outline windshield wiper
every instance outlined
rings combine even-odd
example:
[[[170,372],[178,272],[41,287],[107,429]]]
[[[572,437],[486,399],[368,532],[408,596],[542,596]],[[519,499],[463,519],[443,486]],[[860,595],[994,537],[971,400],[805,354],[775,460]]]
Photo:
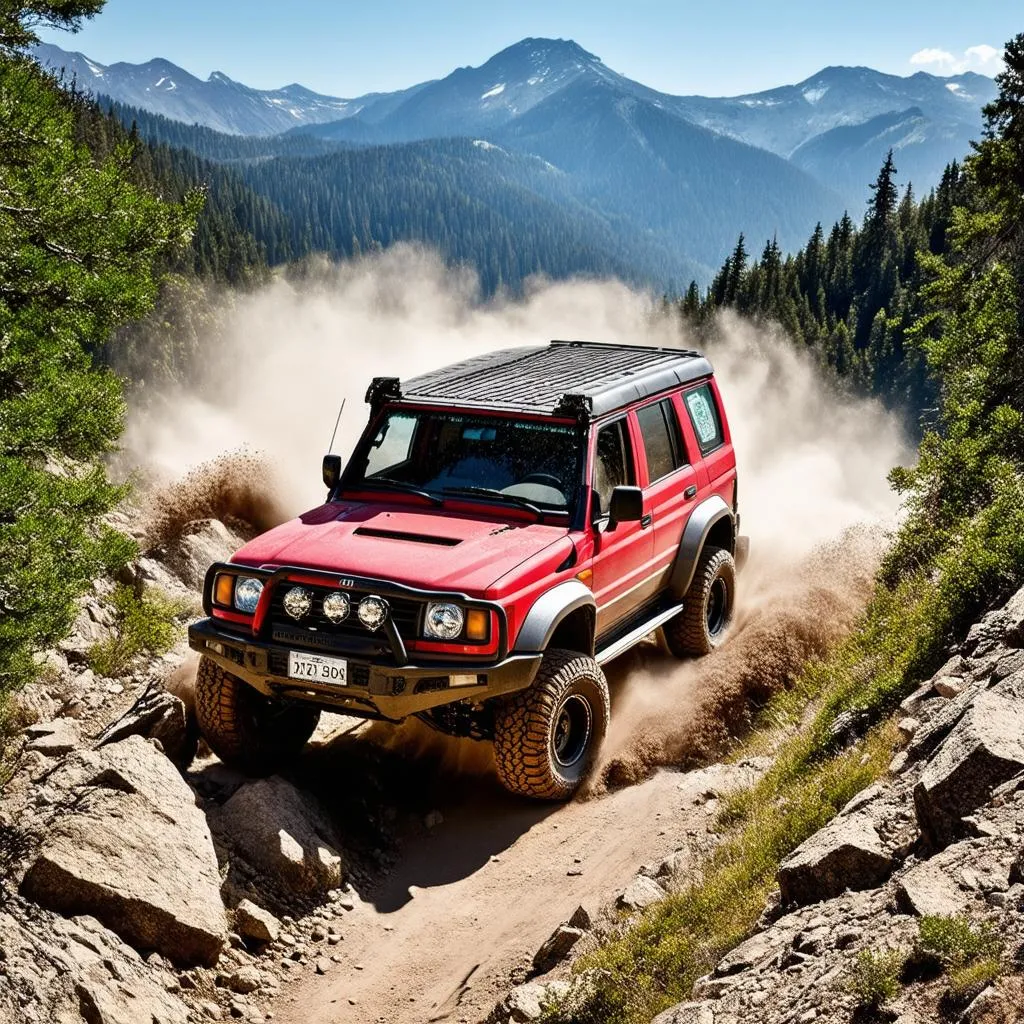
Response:
[[[438,507],[443,506],[443,499],[438,495],[419,488],[412,484],[386,478],[366,478],[358,483],[353,485],[353,489],[389,489],[422,497]]]
[[[471,487],[443,488],[444,495],[463,495],[490,498],[506,504],[511,504],[529,511],[534,514],[540,519],[544,519],[545,513],[542,509],[525,499],[516,495],[511,495],[496,489],[483,487],[469,486]]]

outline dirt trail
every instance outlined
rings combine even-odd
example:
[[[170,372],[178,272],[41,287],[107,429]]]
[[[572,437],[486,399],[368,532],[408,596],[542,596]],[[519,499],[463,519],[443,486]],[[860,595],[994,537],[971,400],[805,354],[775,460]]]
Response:
[[[750,777],[750,769],[717,767],[685,774],[661,770],[643,783],[601,798],[562,806],[523,804],[483,778],[437,806],[445,820],[429,835],[411,846],[380,887],[341,922],[344,941],[334,948],[344,959],[325,976],[310,976],[288,989],[274,1008],[275,1019],[286,1024],[340,1024],[381,1021],[390,1024],[425,1024],[429,1021],[472,1022],[483,1019],[514,978],[520,980],[538,946],[582,903],[592,914],[628,884],[642,863],[656,860],[706,834],[711,809],[701,798],[709,786],[719,790]]]

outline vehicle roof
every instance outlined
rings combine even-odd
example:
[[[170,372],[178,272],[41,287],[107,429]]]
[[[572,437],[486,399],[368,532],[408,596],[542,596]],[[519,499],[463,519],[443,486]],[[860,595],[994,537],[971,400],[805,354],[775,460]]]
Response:
[[[399,383],[396,378],[376,378],[367,394],[367,401],[392,400],[445,404],[543,414],[563,414],[585,419],[610,413],[677,385],[710,376],[714,371],[709,361],[696,351],[623,344],[555,340],[547,345],[500,350],[465,360]]]

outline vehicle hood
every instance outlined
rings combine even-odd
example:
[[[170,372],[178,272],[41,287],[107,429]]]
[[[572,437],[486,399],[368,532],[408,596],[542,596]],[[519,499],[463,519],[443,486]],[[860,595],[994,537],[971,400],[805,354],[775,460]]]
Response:
[[[464,591],[479,597],[500,578],[507,575],[523,562],[561,540],[569,551],[568,528],[562,525],[520,522],[485,514],[459,515],[446,510],[418,509],[402,504],[334,504],[324,505],[258,536],[238,551],[231,560],[244,565],[274,567],[289,565],[362,576],[369,576],[428,589]]]

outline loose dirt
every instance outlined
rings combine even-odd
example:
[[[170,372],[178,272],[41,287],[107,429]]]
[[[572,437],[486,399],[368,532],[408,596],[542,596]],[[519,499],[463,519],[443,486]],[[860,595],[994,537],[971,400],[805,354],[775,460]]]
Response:
[[[429,1021],[473,1022],[483,1019],[511,984],[524,980],[533,955],[552,930],[582,903],[592,914],[629,883],[642,863],[654,862],[679,848],[706,838],[714,806],[702,800],[709,787],[721,790],[751,777],[750,769],[720,767],[685,774],[660,770],[641,785],[625,788],[603,798],[560,806],[529,804],[506,794],[488,779],[466,780],[436,802],[443,821],[407,848],[390,874],[340,924],[345,940],[328,950],[342,957],[326,976],[311,975],[289,987],[274,1008],[275,1020],[290,1024],[340,1024],[381,1021],[390,1024],[424,1024]]]

